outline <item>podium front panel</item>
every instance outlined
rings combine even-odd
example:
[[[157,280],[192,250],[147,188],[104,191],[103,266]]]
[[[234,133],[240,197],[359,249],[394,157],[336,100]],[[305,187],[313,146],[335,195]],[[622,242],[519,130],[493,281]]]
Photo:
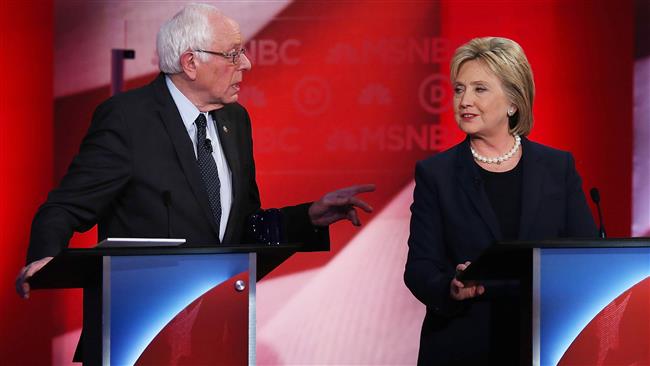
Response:
[[[595,365],[650,364],[650,248],[645,247],[629,248],[594,248],[534,249],[534,297],[533,311],[534,365],[554,365],[587,364]]]
[[[104,258],[103,289],[103,364],[118,365],[150,365],[171,364],[180,365],[203,364],[246,364],[250,361],[249,354],[249,337],[255,337],[249,332],[250,320],[254,321],[254,297],[249,300],[249,295],[254,295],[254,274],[250,275],[251,254],[236,254],[131,256],[113,256]]]

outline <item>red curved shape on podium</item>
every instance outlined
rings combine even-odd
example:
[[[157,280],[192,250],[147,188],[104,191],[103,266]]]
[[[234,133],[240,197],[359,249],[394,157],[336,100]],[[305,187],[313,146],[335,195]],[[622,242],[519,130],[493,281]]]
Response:
[[[572,343],[560,360],[559,365],[591,365],[595,366],[608,365],[650,365],[650,277],[647,277],[620,295],[608,305],[593,319],[589,323]]]
[[[248,272],[243,272],[225,281],[199,297],[174,317],[151,342],[137,360],[135,365],[246,365],[248,361],[248,307],[249,279]],[[241,292],[236,292],[234,284],[238,280],[243,280],[246,284],[246,289]]]

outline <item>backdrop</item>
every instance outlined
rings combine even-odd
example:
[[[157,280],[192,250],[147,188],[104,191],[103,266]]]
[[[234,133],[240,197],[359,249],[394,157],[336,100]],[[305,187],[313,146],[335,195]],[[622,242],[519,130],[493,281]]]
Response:
[[[573,152],[586,190],[595,185],[600,189],[609,236],[629,236],[634,221],[634,234],[641,235],[649,229],[650,196],[647,192],[649,123],[644,113],[632,113],[648,104],[643,89],[634,88],[633,80],[646,80],[638,73],[646,53],[635,53],[635,25],[647,23],[647,7],[627,2],[599,1],[335,1],[215,2],[224,12],[240,22],[253,67],[242,83],[241,101],[252,115],[259,186],[264,207],[275,207],[317,199],[331,189],[356,183],[377,183],[377,191],[364,197],[377,209],[373,215],[362,215],[364,225],[360,230],[343,223],[332,226],[332,250],[328,253],[297,254],[258,285],[258,363],[263,364],[391,364],[414,365],[424,308],[407,290],[402,282],[415,161],[457,144],[463,137],[452,119],[448,61],[456,47],[476,36],[504,36],[518,41],[527,53],[536,80],[535,125],[530,139]],[[69,364],[81,323],[81,291],[39,291],[27,302],[14,294],[13,281],[24,260],[32,214],[67,168],[89,124],[92,110],[109,95],[110,48],[135,49],[136,59],[124,62],[128,88],[144,85],[156,77],[155,35],[161,23],[181,8],[184,2],[50,1],[21,2],[10,0],[0,3],[0,58],[6,77],[0,89],[0,159],[4,171],[0,179],[0,237],[5,249],[0,257],[1,292],[0,357],[5,364]],[[74,237],[72,246],[90,246],[96,242],[95,230]],[[634,134],[640,130],[646,131],[643,140]]]

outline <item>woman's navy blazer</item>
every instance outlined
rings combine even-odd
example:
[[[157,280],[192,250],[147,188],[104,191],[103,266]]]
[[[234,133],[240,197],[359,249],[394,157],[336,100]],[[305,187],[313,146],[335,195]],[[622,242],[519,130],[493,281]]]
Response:
[[[502,239],[499,225],[483,186],[481,174],[470,152],[469,138],[448,150],[417,163],[415,173],[415,187],[410,228],[409,249],[404,278],[409,289],[428,308],[421,332],[419,364],[433,365],[484,359],[490,351],[490,335],[498,325],[491,321],[491,300],[480,299],[458,302],[449,298],[450,285],[457,264],[474,260],[487,248]],[[522,138],[522,167],[521,212],[518,240],[537,240],[570,237],[596,237],[597,230],[583,191],[581,180],[575,168],[574,159],[570,153],[547,147]]]

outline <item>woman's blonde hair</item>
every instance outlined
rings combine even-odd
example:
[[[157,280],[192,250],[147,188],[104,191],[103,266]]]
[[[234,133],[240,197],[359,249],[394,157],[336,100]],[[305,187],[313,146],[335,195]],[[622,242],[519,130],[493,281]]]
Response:
[[[509,132],[524,136],[529,134],[533,126],[533,118],[532,111],[535,89],[532,71],[529,63],[521,47],[515,42],[507,38],[495,37],[484,37],[482,38],[474,38],[457,49],[451,61],[451,81],[454,82],[463,63],[472,60],[480,60],[500,79],[505,93],[511,102],[516,106],[517,110],[514,115],[509,117]]]

